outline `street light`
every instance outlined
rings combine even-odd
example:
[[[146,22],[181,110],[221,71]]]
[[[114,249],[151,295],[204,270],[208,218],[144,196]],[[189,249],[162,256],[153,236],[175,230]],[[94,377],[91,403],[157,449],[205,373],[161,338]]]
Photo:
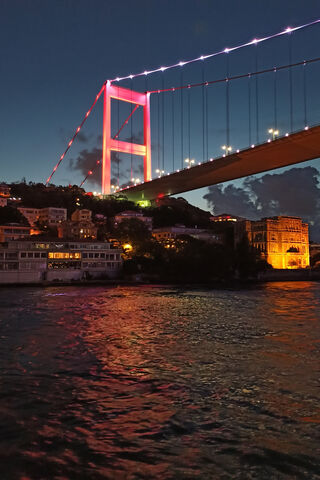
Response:
[[[274,140],[276,136],[280,135],[279,134],[279,130],[277,129],[270,128],[268,131],[268,133],[272,135],[272,140]]]
[[[226,155],[227,155],[232,151],[232,147],[230,146],[224,145],[220,148],[222,148],[222,150],[224,150]]]
[[[188,166],[192,166],[195,162],[195,160],[193,159],[186,158],[185,160],[185,164],[186,162]]]
[[[164,170],[156,169],[155,171],[158,175],[158,177],[160,177],[165,174],[165,171]]]
[[[140,178],[131,178],[131,182],[134,183],[140,183],[141,182]]]

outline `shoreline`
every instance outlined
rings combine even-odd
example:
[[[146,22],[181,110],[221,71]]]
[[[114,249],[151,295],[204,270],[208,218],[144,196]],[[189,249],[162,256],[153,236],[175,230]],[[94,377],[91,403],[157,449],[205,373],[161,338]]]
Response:
[[[257,278],[224,280],[207,282],[184,282],[149,279],[142,276],[141,279],[101,279],[81,281],[69,281],[47,282],[49,281],[30,283],[16,283],[0,284],[0,289],[6,288],[27,287],[47,288],[50,287],[71,287],[108,286],[112,287],[125,286],[155,286],[164,287],[171,286],[177,288],[182,287],[187,288],[191,287],[202,288],[217,288],[221,289],[238,288],[264,284],[265,283],[290,282],[304,282],[308,281],[315,282],[320,282],[320,272],[304,272],[285,274],[282,273],[273,275],[261,275]]]

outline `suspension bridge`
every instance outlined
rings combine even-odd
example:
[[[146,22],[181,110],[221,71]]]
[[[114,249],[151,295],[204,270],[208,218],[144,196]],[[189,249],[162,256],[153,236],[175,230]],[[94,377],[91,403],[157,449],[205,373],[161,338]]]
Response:
[[[315,41],[319,35],[320,18],[304,25],[289,27],[280,32],[192,59],[108,80],[104,83],[47,180],[47,186],[99,100],[103,95],[103,137],[101,158],[97,158],[81,182],[80,187],[99,169],[101,173],[101,191],[103,195],[122,194],[134,202],[154,200],[160,197],[177,194],[318,158],[320,154],[320,97],[317,92],[320,76],[320,62]]]

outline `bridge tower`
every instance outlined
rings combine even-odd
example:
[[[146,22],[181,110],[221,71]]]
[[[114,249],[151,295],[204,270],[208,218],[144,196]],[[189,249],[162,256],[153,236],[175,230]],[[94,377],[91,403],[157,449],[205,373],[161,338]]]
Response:
[[[151,171],[151,142],[150,119],[150,93],[143,93],[137,92],[121,87],[113,85],[110,81],[107,81],[104,88],[103,130],[103,145],[102,168],[102,194],[111,194],[111,151],[121,152],[126,153],[143,156],[144,158],[144,182],[152,180]],[[143,108],[144,112],[143,118],[144,128],[144,142],[142,145],[123,141],[111,137],[111,98],[144,107]]]

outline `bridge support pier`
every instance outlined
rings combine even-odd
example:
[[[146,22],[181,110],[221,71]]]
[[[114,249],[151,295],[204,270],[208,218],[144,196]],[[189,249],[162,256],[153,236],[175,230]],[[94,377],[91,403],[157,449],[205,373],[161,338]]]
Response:
[[[151,163],[151,142],[150,119],[150,93],[145,93],[135,92],[131,90],[112,85],[110,81],[106,81],[104,92],[103,127],[103,144],[102,167],[102,194],[106,195],[111,193],[111,151],[115,151],[120,152],[143,156],[144,158],[144,182],[152,180]],[[111,137],[111,98],[144,107],[144,144],[141,145],[130,142],[121,141]]]

